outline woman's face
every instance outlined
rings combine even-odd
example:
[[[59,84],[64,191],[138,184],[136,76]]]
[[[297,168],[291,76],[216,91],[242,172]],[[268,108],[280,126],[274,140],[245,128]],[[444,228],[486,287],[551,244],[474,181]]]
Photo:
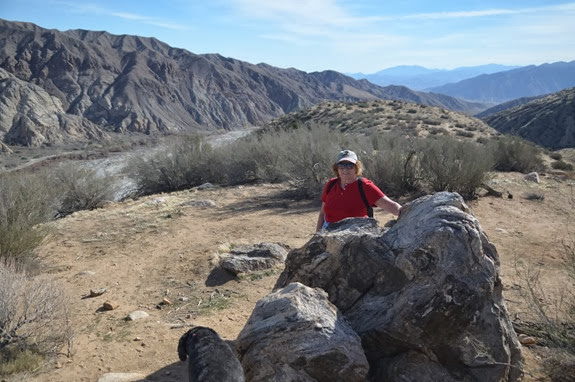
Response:
[[[344,161],[337,164],[338,168],[338,173],[341,180],[346,184],[354,182],[357,178],[356,171],[356,167],[354,163]]]

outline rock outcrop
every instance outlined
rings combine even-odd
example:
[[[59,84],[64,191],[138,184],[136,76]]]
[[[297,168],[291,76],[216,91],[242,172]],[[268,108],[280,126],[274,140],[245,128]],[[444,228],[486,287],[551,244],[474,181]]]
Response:
[[[236,347],[240,356],[247,380],[252,382],[283,381],[295,381],[306,382],[321,381],[364,382],[367,375],[368,363],[361,346],[361,340],[345,320],[334,305],[329,302],[327,295],[324,291],[307,287],[299,283],[292,283],[284,288],[268,295],[259,301],[247,323],[236,341]]]
[[[368,381],[517,381],[522,373],[522,354],[502,297],[502,284],[499,275],[499,261],[497,252],[462,199],[458,194],[444,192],[421,198],[404,206],[400,219],[389,229],[380,229],[374,219],[347,219],[330,231],[320,231],[303,247],[289,252],[284,271],[277,281],[274,294],[297,283],[324,290],[333,304],[359,337],[370,368]],[[282,318],[272,311],[263,316],[255,312],[239,337],[250,338],[253,344],[266,339],[250,329]],[[282,354],[282,359],[289,358],[290,347],[278,345],[273,354]],[[284,336],[287,342],[292,336],[287,323],[284,335],[276,332],[275,336]],[[269,364],[282,361],[270,355]],[[283,340],[275,338],[279,345]]]
[[[107,134],[96,125],[81,116],[66,113],[61,102],[57,97],[49,95],[45,90],[35,84],[23,81],[0,68],[0,139],[4,133],[3,140],[6,144],[28,146],[40,146],[44,144],[59,144],[79,140],[100,140],[106,138]],[[7,131],[2,131],[3,127],[8,127]]]

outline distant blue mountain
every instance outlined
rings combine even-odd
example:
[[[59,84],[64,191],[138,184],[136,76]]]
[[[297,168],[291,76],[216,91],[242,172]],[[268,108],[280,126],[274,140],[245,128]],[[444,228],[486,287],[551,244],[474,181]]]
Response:
[[[372,74],[353,73],[346,74],[355,79],[366,79],[374,84],[382,86],[395,85],[405,86],[414,90],[423,90],[451,83],[457,82],[484,74],[490,74],[520,68],[519,66],[509,66],[494,64],[468,67],[461,67],[449,70],[445,69],[431,69],[416,65],[410,66],[406,65],[394,67],[382,70]]]
[[[448,84],[428,90],[434,93],[438,93],[474,102],[482,102],[501,103],[524,97],[534,97],[557,92],[568,88],[575,87],[575,61],[569,62],[559,62],[543,64],[538,66],[532,65],[512,70],[490,74],[484,74],[455,83]]]

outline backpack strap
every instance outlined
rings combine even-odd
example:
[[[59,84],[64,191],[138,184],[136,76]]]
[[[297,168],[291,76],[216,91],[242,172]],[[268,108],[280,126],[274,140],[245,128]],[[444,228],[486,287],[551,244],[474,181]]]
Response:
[[[338,178],[336,178],[329,182],[329,183],[327,187],[327,190],[326,195],[329,194],[329,193],[331,190],[335,185],[338,180]]]
[[[363,187],[363,179],[362,177],[358,177],[358,186],[361,197],[366,207],[368,217],[373,218],[374,214],[372,206],[368,203]]]

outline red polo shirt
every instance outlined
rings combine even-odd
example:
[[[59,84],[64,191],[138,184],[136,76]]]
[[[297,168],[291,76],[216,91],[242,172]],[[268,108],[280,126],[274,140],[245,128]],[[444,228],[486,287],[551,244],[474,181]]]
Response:
[[[367,217],[367,209],[361,197],[359,190],[358,181],[346,185],[345,189],[342,189],[340,182],[337,178],[333,178],[325,185],[322,195],[322,202],[325,203],[324,208],[324,219],[330,223],[336,222],[349,217]],[[372,182],[366,178],[362,178],[362,185],[368,203],[373,206],[376,201],[386,195]],[[327,191],[329,184],[334,181],[337,182],[331,188],[328,194]]]

